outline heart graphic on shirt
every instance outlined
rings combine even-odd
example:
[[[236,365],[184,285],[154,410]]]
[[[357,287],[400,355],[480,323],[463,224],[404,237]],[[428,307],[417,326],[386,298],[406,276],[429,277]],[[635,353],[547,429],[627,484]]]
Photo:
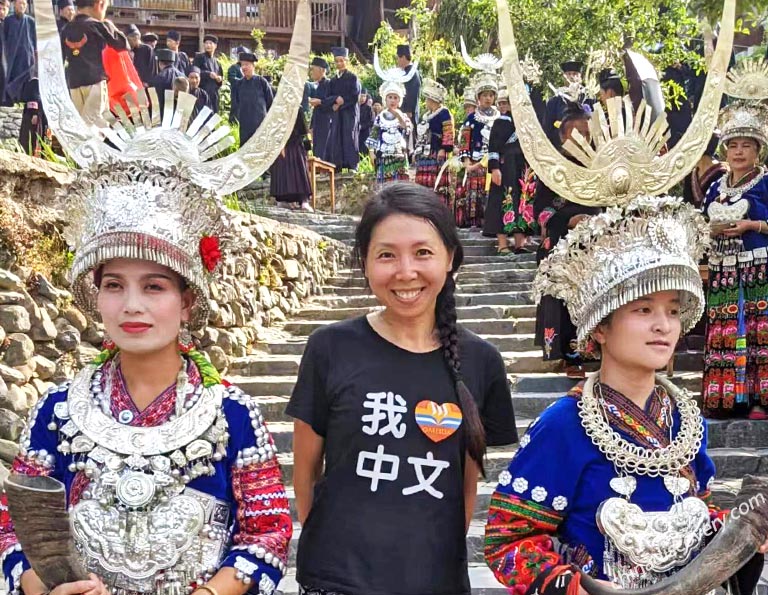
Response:
[[[448,438],[455,433],[460,426],[463,418],[460,408],[456,405],[452,403],[445,403],[441,405],[429,400],[425,400],[418,403],[415,409],[415,416],[417,424],[425,435],[434,442],[439,442]]]

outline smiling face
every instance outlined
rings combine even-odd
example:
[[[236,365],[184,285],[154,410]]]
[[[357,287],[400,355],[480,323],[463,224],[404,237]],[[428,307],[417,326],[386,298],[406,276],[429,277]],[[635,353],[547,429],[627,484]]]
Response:
[[[191,72],[188,76],[189,83],[190,85],[190,89],[195,89],[199,87],[200,81],[200,74],[196,72]]]
[[[729,140],[726,144],[726,158],[730,169],[734,172],[745,172],[749,171],[758,163],[759,149],[759,145],[755,139],[744,137],[738,137]]]
[[[181,278],[169,268],[149,261],[128,259],[116,259],[103,264],[97,300],[97,306],[107,333],[121,350],[128,353],[151,354],[171,348],[175,349],[181,324],[189,320],[194,298],[191,290],[182,288]]]
[[[423,317],[433,317],[437,298],[452,267],[453,254],[449,252],[434,226],[422,218],[403,214],[393,214],[378,223],[374,229],[365,259],[365,274],[371,289],[380,304],[386,307],[387,311],[399,319],[417,320]]]
[[[679,291],[664,291],[651,294],[622,306],[613,313],[607,322],[601,323],[593,334],[594,339],[600,344],[603,366],[609,365],[628,370],[633,369],[651,372],[666,366],[673,353],[681,333],[680,306]]]

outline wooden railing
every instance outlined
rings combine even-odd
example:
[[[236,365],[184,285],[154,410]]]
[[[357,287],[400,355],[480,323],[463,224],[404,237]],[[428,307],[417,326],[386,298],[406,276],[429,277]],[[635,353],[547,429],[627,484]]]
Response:
[[[258,28],[268,32],[289,32],[293,30],[296,12],[297,0],[210,0],[210,13],[207,20],[212,23],[224,25],[230,25],[239,29],[244,28]],[[343,0],[321,0],[312,2],[312,32],[342,33],[344,20]]]

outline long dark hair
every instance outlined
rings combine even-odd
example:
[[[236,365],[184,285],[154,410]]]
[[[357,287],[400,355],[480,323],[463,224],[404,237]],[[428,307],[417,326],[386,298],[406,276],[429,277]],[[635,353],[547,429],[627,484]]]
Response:
[[[399,214],[412,216],[428,221],[438,233],[447,250],[454,253],[451,271],[446,277],[445,283],[437,298],[435,308],[436,324],[446,365],[453,379],[459,403],[467,429],[467,452],[478,465],[484,476],[484,458],[486,447],[485,434],[476,402],[462,378],[458,336],[454,275],[463,262],[463,250],[452,215],[435,193],[425,187],[409,183],[398,182],[389,184],[372,197],[366,205],[355,233],[355,258],[364,272],[366,258],[374,228],[389,216]]]

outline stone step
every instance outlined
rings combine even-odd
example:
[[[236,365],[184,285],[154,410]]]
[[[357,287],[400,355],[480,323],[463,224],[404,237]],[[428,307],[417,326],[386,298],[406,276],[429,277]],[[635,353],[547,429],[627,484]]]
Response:
[[[535,262],[535,254],[525,254],[521,255],[465,255],[463,265],[481,264],[502,263],[525,262]]]
[[[507,291],[498,290],[494,292],[472,293],[461,292],[456,294],[456,306],[481,305],[533,305],[533,301],[529,291],[518,293],[511,293]],[[332,295],[329,291],[323,295],[313,297],[308,304],[317,304],[327,307],[364,307],[379,306],[376,296],[363,294],[358,289],[348,295]],[[485,286],[486,290],[490,287]]]
[[[497,255],[497,251],[495,245],[491,244],[484,245],[464,246],[464,257],[475,256],[493,256]]]
[[[487,283],[475,281],[462,284],[459,290],[461,294],[485,294],[490,290],[494,292],[501,292],[513,294],[518,294],[525,297],[530,300],[530,282],[489,282]],[[362,285],[358,286],[341,284],[342,285],[327,285],[323,287],[323,295],[347,296],[370,295],[370,291],[366,286]]]
[[[457,314],[460,321],[470,319],[493,318],[534,318],[536,314],[536,309],[534,305],[512,306],[494,306],[457,306]],[[362,316],[379,309],[379,305],[367,307],[333,308],[309,307],[302,310],[299,315],[303,320],[330,320],[337,321]]]
[[[498,348],[502,349],[501,344],[505,345],[504,350],[514,350],[516,347],[507,347],[507,345],[519,345],[521,341],[517,335],[521,333],[531,334],[530,341],[525,343],[527,349],[533,347],[533,333],[535,329],[535,318],[515,319],[508,318],[502,319],[480,318],[478,319],[462,320],[461,323],[464,328],[480,335],[493,333],[497,335],[505,334],[514,334],[503,338],[505,343],[497,343]],[[333,320],[291,320],[283,324],[284,330],[294,335],[309,335],[315,330],[333,323]]]
[[[460,292],[464,284],[481,282],[492,283],[497,283],[522,282],[531,283],[535,275],[536,271],[530,268],[514,268],[510,267],[502,270],[488,271],[460,270],[457,280]],[[340,275],[328,278],[326,281],[326,289],[331,291],[333,287],[367,287],[367,281],[364,276],[350,275],[340,274]]]

